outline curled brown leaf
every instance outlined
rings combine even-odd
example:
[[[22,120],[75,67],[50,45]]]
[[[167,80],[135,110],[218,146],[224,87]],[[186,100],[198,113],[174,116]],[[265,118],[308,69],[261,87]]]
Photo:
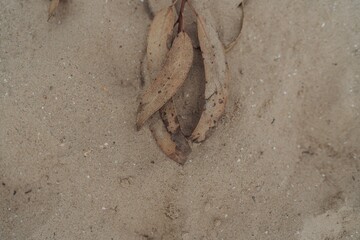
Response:
[[[159,11],[155,16],[150,28],[148,39],[148,43],[145,64],[146,67],[145,72],[146,70],[145,76],[151,78],[146,82],[151,82],[151,80],[155,79],[157,74],[162,66],[166,58],[166,55],[169,51],[168,47],[171,43],[174,23],[175,18],[174,7],[170,6]],[[176,110],[171,99],[160,109],[161,116],[164,122],[167,126],[168,131],[172,133],[176,132],[178,125]]]
[[[193,58],[193,49],[191,41],[188,35],[184,32],[180,32],[175,39],[162,68],[155,79],[140,97],[140,104],[137,117],[137,128],[140,129],[146,121],[166,103],[173,96],[183,83],[187,76],[191,66]]]
[[[182,165],[186,162],[188,156],[191,151],[191,149],[183,135],[179,132],[173,134],[169,134],[162,121],[157,117],[151,120],[149,127],[158,145],[165,154],[171,159]]]
[[[228,97],[228,84],[230,76],[226,60],[225,51],[223,46],[213,25],[210,20],[206,21],[202,16],[198,15],[197,21],[198,35],[204,63],[206,83],[205,88],[205,105],[199,121],[190,138],[197,143],[205,140],[210,129],[214,127],[224,113]]]
[[[148,38],[147,42],[146,63],[147,73],[149,77],[153,80],[161,68],[166,58],[170,45],[172,38],[173,27],[175,19],[175,14],[173,6],[170,6],[159,11],[155,16],[149,30]]]
[[[172,38],[173,27],[175,19],[175,15],[173,6],[170,6],[161,10],[155,15],[149,30],[147,50],[142,66],[142,73],[143,79],[148,86],[156,77],[164,64]],[[176,128],[174,124],[177,120],[176,111],[171,98],[161,109],[162,119],[158,111],[151,118],[149,125],[150,130],[160,149],[171,159],[180,164],[184,164],[191,150],[191,149],[185,137]],[[164,124],[163,122],[162,117],[164,120]]]

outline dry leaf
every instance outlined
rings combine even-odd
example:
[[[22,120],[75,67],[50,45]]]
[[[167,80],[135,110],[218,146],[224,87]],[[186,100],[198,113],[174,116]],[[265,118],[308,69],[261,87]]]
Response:
[[[213,18],[213,25],[217,32],[220,40],[225,47],[226,53],[230,51],[239,40],[243,24],[244,16],[244,6],[247,1],[245,0],[208,0],[204,1],[193,1],[189,2],[193,9],[197,13],[194,15],[200,14],[206,19]]]
[[[156,77],[162,66],[165,60],[170,47],[170,43],[172,42],[173,34],[173,27],[175,20],[175,14],[173,6],[169,6],[161,10],[155,15],[151,24],[149,30],[147,41],[147,50],[141,67],[142,83],[142,87],[147,87],[146,84],[150,84]]]
[[[158,145],[167,156],[173,160],[180,164],[185,164],[187,157],[191,151],[191,149],[185,139],[183,135],[179,132],[173,134],[169,134],[166,129],[160,118],[156,118],[151,120],[152,121],[149,126],[152,133]]]
[[[175,16],[173,5],[159,11],[155,16],[149,30],[147,51],[142,67],[142,73],[145,83],[151,83],[159,72],[166,58],[166,56],[169,50],[168,46],[171,41]],[[170,134],[164,124],[158,112],[152,116],[149,126],[152,134],[161,150],[170,158],[180,164],[184,164],[191,150],[191,149],[186,139],[180,132],[173,128]],[[174,117],[168,118],[167,123],[173,126],[172,122],[177,120],[175,109],[171,100],[169,100],[162,109],[162,113],[172,117],[174,113]],[[166,121],[167,117],[163,116]]]
[[[197,22],[198,30],[198,36],[204,61],[206,83],[205,90],[205,98],[206,102],[201,116],[199,122],[191,136],[191,139],[196,142],[204,141],[207,136],[208,131],[217,124],[218,121],[224,113],[228,95],[228,84],[230,76],[226,60],[224,48],[213,25],[208,21],[207,23],[202,16],[198,16]]]
[[[186,137],[190,137],[196,126],[199,121],[205,102],[204,94],[205,92],[205,74],[202,54],[200,48],[198,49],[194,48],[194,59],[193,64],[189,72],[188,76],[183,85],[172,99],[176,107],[177,118],[182,132]],[[188,29],[188,26],[185,27]]]
[[[156,77],[166,58],[166,54],[169,52],[168,47],[171,42],[175,16],[173,5],[170,6],[159,11],[155,16],[150,28],[148,39],[148,42],[146,58],[146,70],[147,74],[145,75],[150,77],[150,80],[152,80]],[[161,115],[163,120],[166,125],[169,132],[175,133],[179,127],[177,119],[176,111],[172,101],[170,99],[160,110]],[[175,125],[178,125],[176,128]]]
[[[179,131],[180,127],[179,122],[177,118],[177,112],[174,103],[172,99],[170,99],[160,110],[160,115],[166,127],[168,132],[173,133],[175,133]]]
[[[146,121],[168,101],[169,101],[186,79],[192,63],[193,57],[193,49],[191,41],[188,35],[184,32],[180,32],[175,39],[166,59],[162,69],[160,70],[155,79],[145,91],[140,98],[140,104],[137,117],[137,128],[140,129]]]
[[[175,15],[174,10],[172,5],[168,7],[163,9],[156,14],[150,27],[148,37],[146,57],[147,58],[146,63],[147,61],[146,67],[151,80],[155,79],[156,75],[161,68],[166,58],[172,38],[173,27],[175,19]]]
[[[49,7],[48,14],[48,20],[47,20],[48,22],[53,15],[55,11],[59,4],[59,0],[52,0]]]

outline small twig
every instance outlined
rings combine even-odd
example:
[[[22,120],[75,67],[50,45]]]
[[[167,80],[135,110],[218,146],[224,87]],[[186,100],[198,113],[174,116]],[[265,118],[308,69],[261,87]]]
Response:
[[[188,0],[182,0],[179,14],[178,23],[179,24],[178,27],[178,33],[182,32],[183,30],[184,32],[184,23],[183,16],[185,5],[187,1]]]

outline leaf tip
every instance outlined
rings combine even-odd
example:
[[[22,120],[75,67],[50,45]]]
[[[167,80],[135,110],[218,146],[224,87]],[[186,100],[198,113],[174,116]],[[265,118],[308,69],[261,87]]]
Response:
[[[143,125],[139,119],[136,121],[136,130],[139,131],[140,131]]]

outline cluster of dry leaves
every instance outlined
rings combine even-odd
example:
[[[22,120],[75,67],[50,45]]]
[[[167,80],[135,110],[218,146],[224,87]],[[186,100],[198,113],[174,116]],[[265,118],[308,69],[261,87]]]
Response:
[[[198,13],[187,0],[182,0],[180,10],[178,15],[175,6],[177,0],[174,0],[173,4],[157,12],[152,22],[148,35],[147,48],[142,67],[142,73],[145,79],[149,79],[149,84],[139,97],[140,102],[137,115],[136,124],[138,131],[148,121],[150,130],[160,149],[170,158],[180,164],[184,164],[191,151],[190,142],[202,142],[207,138],[211,129],[215,127],[225,111],[225,107],[228,99],[228,86],[230,78],[229,68],[226,61],[226,52],[232,48],[238,39],[233,40],[226,48],[220,39],[215,26],[204,16]],[[183,10],[187,2],[196,16],[197,40],[201,51],[205,80],[204,99],[197,99],[202,103],[201,112],[196,124],[191,129],[191,135],[179,118],[177,108],[174,102],[173,97],[184,84],[194,63],[194,50],[197,46],[184,30]],[[48,20],[52,17],[59,4],[59,0],[52,0],[49,7]],[[178,32],[174,28],[178,23]],[[203,79],[196,79],[202,82]]]
[[[205,74],[205,83],[204,104],[200,118],[190,135],[186,137],[182,129],[182,125],[179,121],[176,107],[172,99],[187,78],[191,67],[193,63],[193,44],[191,39],[185,31],[179,27],[179,31],[175,33],[174,26],[177,24],[182,25],[182,7],[180,10],[178,19],[175,23],[176,15],[174,3],[170,6],[161,10],[155,15],[148,34],[147,49],[143,63],[145,78],[150,79],[151,83],[139,96],[139,105],[136,123],[137,129],[140,129],[146,121],[149,121],[149,128],[158,145],[167,156],[180,164],[184,164],[191,150],[190,142],[203,142],[208,135],[210,130],[215,126],[224,113],[228,97],[228,87],[230,76],[225,54],[226,50],[223,44],[220,40],[217,32],[215,28],[205,17],[201,15],[192,8],[193,11],[196,16],[197,32],[197,36],[201,51]],[[182,5],[186,2],[187,1],[182,1]]]

